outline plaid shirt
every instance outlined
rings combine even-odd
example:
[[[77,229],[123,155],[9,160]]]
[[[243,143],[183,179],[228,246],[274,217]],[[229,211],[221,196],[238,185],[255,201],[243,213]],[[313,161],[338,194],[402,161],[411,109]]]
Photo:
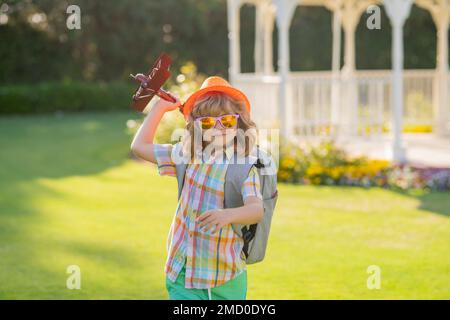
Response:
[[[199,229],[195,221],[196,217],[208,210],[222,208],[224,203],[224,183],[227,166],[227,162],[217,163],[208,158],[208,162],[187,164],[185,180],[181,195],[169,233],[167,241],[168,256],[165,267],[165,272],[170,280],[174,282],[183,266],[186,262],[185,279],[185,287],[202,289],[215,287],[221,285],[237,276],[247,268],[242,250],[244,243],[243,239],[236,234],[230,225],[224,226],[215,234],[211,234],[211,230],[205,231]],[[173,148],[172,144],[155,144],[153,149],[160,175],[176,176],[176,168],[171,156]],[[260,189],[260,181],[255,167],[253,167],[243,185],[241,192],[244,199],[250,196],[255,196],[262,200]],[[226,157],[229,161],[233,153],[226,149]]]

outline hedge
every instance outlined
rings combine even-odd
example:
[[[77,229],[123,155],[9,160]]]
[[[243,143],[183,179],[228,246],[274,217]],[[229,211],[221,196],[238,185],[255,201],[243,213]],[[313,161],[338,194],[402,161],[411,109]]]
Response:
[[[44,113],[55,112],[59,111],[66,112],[72,112],[92,110],[125,110],[130,107],[131,97],[136,87],[133,83],[123,83],[119,82],[111,83],[59,82],[61,83],[42,83],[34,85],[14,85],[0,86],[0,115],[11,114]]]

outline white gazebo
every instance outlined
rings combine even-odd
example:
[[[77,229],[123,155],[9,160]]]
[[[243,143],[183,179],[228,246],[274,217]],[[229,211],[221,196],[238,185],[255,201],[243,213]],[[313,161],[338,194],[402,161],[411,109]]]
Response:
[[[449,88],[448,33],[450,18],[450,0],[228,0],[228,21],[230,48],[229,63],[230,83],[241,88],[248,96],[255,108],[252,116],[260,127],[267,128],[278,126],[283,137],[303,140],[328,138],[363,139],[374,141],[383,137],[390,130],[392,159],[397,162],[406,161],[402,130],[404,124],[425,124],[432,125],[434,136],[442,139],[450,134],[450,109],[448,95]],[[289,30],[295,9],[299,6],[324,6],[333,13],[332,71],[292,72],[289,68]],[[356,70],[355,55],[355,33],[362,14],[374,10],[373,5],[384,6],[392,27],[392,70]],[[403,70],[403,26],[410,13],[413,3],[429,11],[436,25],[438,42],[437,70]],[[253,4],[256,10],[255,73],[242,73],[240,69],[240,10],[243,4]],[[278,29],[278,72],[274,72],[272,62],[272,35],[275,24]],[[345,33],[344,48],[344,66],[340,67],[341,45],[341,27]]]

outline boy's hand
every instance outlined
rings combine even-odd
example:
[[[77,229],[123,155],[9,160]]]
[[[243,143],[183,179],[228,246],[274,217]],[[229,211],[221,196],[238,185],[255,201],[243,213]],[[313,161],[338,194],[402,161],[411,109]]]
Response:
[[[175,110],[181,106],[181,102],[178,97],[172,94],[176,99],[176,102],[173,103],[169,101],[165,100],[161,98],[155,104],[154,108],[156,108],[164,110],[166,112],[167,112]]]
[[[224,209],[216,209],[210,210],[205,212],[195,219],[199,224],[199,228],[203,228],[205,232],[211,229],[213,234],[215,233],[223,227],[231,223],[231,214]]]

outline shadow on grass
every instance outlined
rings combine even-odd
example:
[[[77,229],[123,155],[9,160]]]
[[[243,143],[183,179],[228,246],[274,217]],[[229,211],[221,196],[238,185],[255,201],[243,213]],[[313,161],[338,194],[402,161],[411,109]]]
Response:
[[[313,186],[309,185],[309,187],[313,187],[323,191],[320,193],[329,192],[335,188],[345,191],[346,195],[354,195],[354,197],[360,197],[366,191],[374,190],[387,191],[387,192],[418,200],[420,204],[417,209],[425,210],[430,212],[448,217],[450,217],[450,191],[439,191],[417,190],[403,190],[391,188],[387,188],[375,187],[367,188],[359,186],[333,186],[317,185]],[[303,186],[287,183],[279,183],[279,185],[292,186],[290,187]]]
[[[412,197],[420,201],[420,205],[418,209],[429,211],[443,216],[450,217],[450,191],[433,191],[433,192],[421,190],[416,190],[404,191],[392,189],[391,191],[398,194],[409,197]]]
[[[75,175],[90,175],[120,164],[128,158],[131,136],[127,134],[126,120],[132,118],[138,118],[134,113],[116,113],[68,114],[58,117],[52,115],[38,116],[0,118],[0,146],[2,150],[0,157],[1,164],[0,175],[3,184],[5,179],[10,183],[37,178],[57,178]]]
[[[450,192],[435,192],[426,194],[417,197],[421,202],[421,206],[418,208],[425,210],[440,214],[445,216],[450,217]],[[441,195],[445,194],[448,196],[444,197]]]
[[[40,178],[56,179],[74,176],[94,175],[121,164],[128,159],[131,137],[127,132],[126,121],[131,118],[139,118],[134,112],[117,113],[67,114],[62,117],[56,117],[52,115],[23,117],[0,118],[0,253],[1,257],[0,270],[0,297],[5,298],[39,297],[39,293],[46,298],[57,298],[65,284],[67,265],[54,267],[43,261],[43,256],[50,264],[54,253],[66,253],[70,256],[80,256],[93,263],[104,264],[113,269],[126,269],[131,275],[139,264],[135,257],[141,253],[122,245],[113,244],[107,245],[103,243],[70,241],[48,233],[40,234],[46,227],[41,225],[44,213],[34,199],[62,198],[61,194],[39,182]],[[104,289],[120,296],[121,292],[120,288]]]

